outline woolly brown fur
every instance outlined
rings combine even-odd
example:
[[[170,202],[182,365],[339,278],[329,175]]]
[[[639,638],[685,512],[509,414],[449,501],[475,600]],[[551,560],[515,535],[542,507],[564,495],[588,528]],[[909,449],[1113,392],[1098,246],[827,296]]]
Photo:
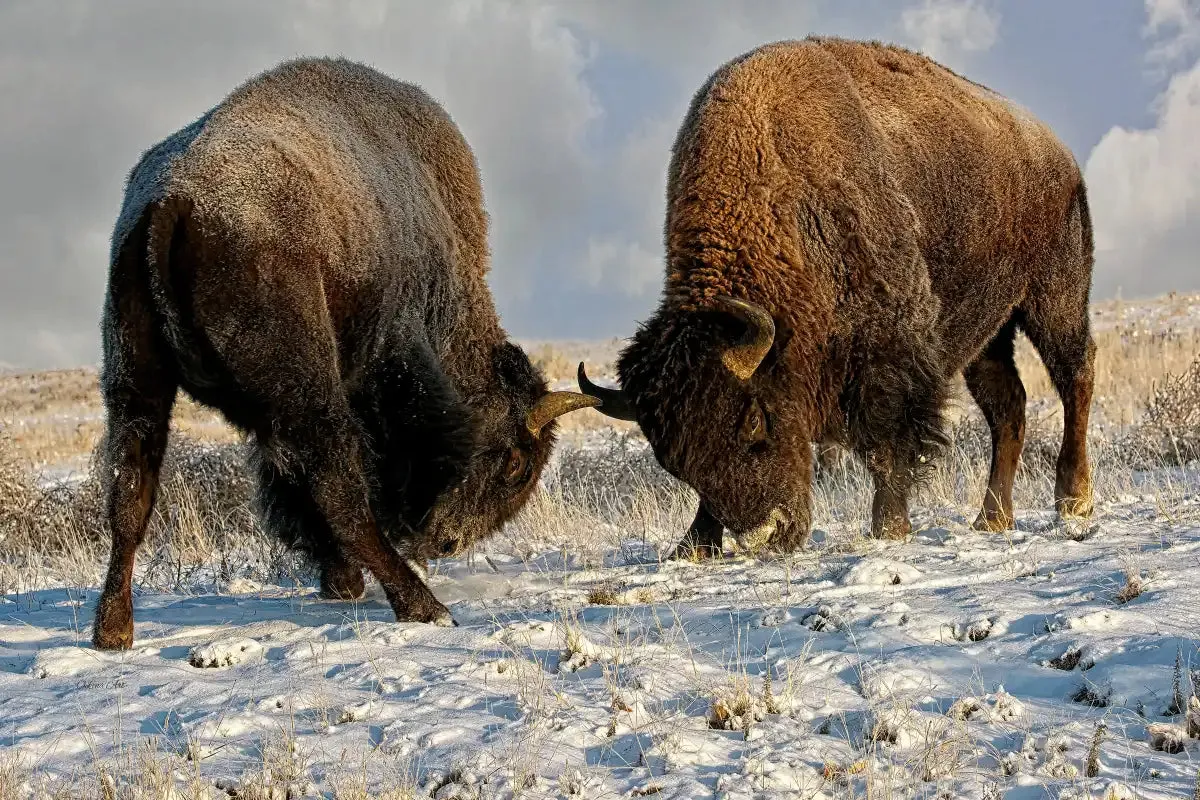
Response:
[[[1047,127],[1020,106],[916,53],[876,42],[814,38],[765,45],[721,66],[695,95],[673,145],[667,185],[666,276],[661,302],[618,359],[621,388],[663,466],[699,491],[702,505],[681,551],[719,552],[721,526],[740,534],[774,524],[770,546],[787,551],[803,544],[809,527],[810,441],[839,441],[860,454],[876,480],[872,532],[882,537],[908,534],[907,495],[945,442],[941,417],[950,377],[962,370],[993,431],[994,454],[987,501],[977,526],[994,529],[1012,525],[1011,485],[1024,433],[1024,391],[1012,359],[1013,335],[1022,328],[1038,349],[1064,402],[1066,429],[1055,491],[1061,513],[1085,516],[1091,511],[1091,483],[1085,443],[1094,351],[1087,316],[1093,247],[1084,184],[1074,157]],[[745,325],[714,302],[721,294],[749,301],[771,313],[777,330],[772,350],[747,383],[737,380],[718,357]],[[748,421],[761,411],[767,434],[747,437]]]
[[[554,443],[553,421],[534,434],[526,426],[530,411],[547,393],[545,380],[500,326],[485,279],[489,267],[488,224],[475,157],[448,114],[421,89],[346,60],[317,58],[289,61],[246,82],[200,119],[151,148],[131,173],[114,235],[103,331],[112,558],[93,637],[99,647],[130,647],[133,633],[129,578],[153,501],[174,396],[180,387],[250,434],[260,481],[260,504],[267,527],[318,560],[326,596],[361,597],[364,566],[378,578],[398,618],[449,624],[450,616],[413,569],[425,559],[459,552],[497,529],[527,501]]]

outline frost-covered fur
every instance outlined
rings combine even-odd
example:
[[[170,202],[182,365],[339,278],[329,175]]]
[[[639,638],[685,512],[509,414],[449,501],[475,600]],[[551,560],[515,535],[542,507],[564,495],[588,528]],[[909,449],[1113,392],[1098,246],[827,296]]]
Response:
[[[330,596],[361,596],[364,566],[379,579],[399,619],[448,622],[449,616],[408,563],[458,551],[497,529],[525,503],[553,446],[553,422],[532,432],[529,414],[548,395],[543,377],[500,327],[485,277],[488,270],[487,219],[474,155],[447,113],[420,89],[344,59],[293,60],[248,81],[200,119],[150,149],[130,174],[123,208],[115,227],[104,321],[103,393],[108,411],[109,508],[114,540],[109,577],[97,614],[95,641],[100,647],[128,647],[133,639],[129,579],[153,500],[173,400],[180,387],[254,437],[264,520],[284,539],[313,553],[322,567],[322,587]]]
[[[813,38],[765,45],[718,68],[695,96],[675,140],[668,177],[665,233],[667,272],[661,304],[619,358],[618,371],[625,398],[664,467],[697,489],[703,502],[684,549],[719,550],[722,525],[739,534],[768,532],[774,549],[797,548],[808,535],[811,441],[841,441],[861,454],[876,479],[873,532],[884,537],[908,534],[907,493],[944,442],[941,414],[950,376],[961,369],[991,426],[994,450],[989,492],[979,527],[1010,526],[1012,481],[1024,433],[1024,391],[1013,362],[1013,336],[1020,327],[1037,346],[1065,404],[1066,432],[1058,469],[1059,509],[1071,515],[1091,513],[1091,483],[1084,438],[1091,395],[1093,349],[1086,315],[1093,256],[1084,182],[1072,154],[1045,125],[1005,98],[915,53],[882,44]],[[726,369],[720,357],[746,326],[714,302],[720,294],[749,301],[772,315],[776,332],[771,350],[748,382]],[[761,415],[766,434],[747,422]]]

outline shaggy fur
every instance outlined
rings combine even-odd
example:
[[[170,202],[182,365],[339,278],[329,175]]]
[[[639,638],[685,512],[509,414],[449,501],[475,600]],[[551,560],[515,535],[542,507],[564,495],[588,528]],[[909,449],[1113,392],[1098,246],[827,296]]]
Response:
[[[682,552],[719,553],[722,525],[744,539],[768,536],[771,548],[791,551],[808,537],[812,441],[842,442],[862,456],[876,482],[872,531],[879,536],[907,536],[909,491],[944,443],[942,412],[950,377],[962,370],[992,429],[994,450],[988,497],[977,526],[996,529],[1012,525],[1011,484],[1024,434],[1024,393],[1012,357],[1013,336],[1021,328],[1037,347],[1064,402],[1066,429],[1058,470],[1057,503],[1062,514],[1090,514],[1091,484],[1085,444],[1094,352],[1087,315],[1093,248],[1084,184],[1073,155],[1047,127],[1010,101],[916,53],[877,43],[812,38],[763,46],[720,67],[694,97],[674,144],[668,179],[665,233],[667,272],[661,304],[619,357],[622,400],[642,427],[663,467],[695,488],[703,500]],[[750,301],[773,316],[776,332],[772,349],[748,382],[739,381],[718,357],[740,336],[745,324],[714,302],[721,295]]]
[[[500,527],[528,499],[553,445],[554,423],[530,430],[529,413],[548,398],[561,400],[500,327],[485,279],[489,264],[486,214],[474,155],[445,111],[418,88],[345,60],[305,59],[288,62],[245,83],[206,115],[149,150],[131,173],[114,236],[104,320],[102,388],[108,414],[107,446],[112,557],[94,628],[97,647],[130,647],[133,635],[130,583],[135,555],[153,503],[173,400],[180,387],[254,438],[263,518],[268,528],[317,559],[326,595],[351,598],[363,594],[362,566],[377,576],[399,620],[449,623],[452,619],[414,570],[414,562],[457,552]]]

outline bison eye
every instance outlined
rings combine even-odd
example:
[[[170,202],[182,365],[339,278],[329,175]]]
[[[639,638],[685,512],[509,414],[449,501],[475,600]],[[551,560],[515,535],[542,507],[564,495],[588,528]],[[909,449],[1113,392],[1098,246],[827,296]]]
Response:
[[[752,445],[766,440],[768,434],[766,417],[757,399],[752,399],[744,415],[739,432],[739,437],[743,444]]]
[[[529,458],[527,453],[522,449],[515,447],[510,449],[505,467],[504,476],[505,482],[509,484],[523,483],[528,476],[529,468]]]

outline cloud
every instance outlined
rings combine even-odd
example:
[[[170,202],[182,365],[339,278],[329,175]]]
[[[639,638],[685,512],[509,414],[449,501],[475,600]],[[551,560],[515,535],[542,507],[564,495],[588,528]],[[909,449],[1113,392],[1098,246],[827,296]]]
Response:
[[[462,0],[404,5],[376,0],[241,3],[225,0],[185,6],[148,0],[88,1],[48,4],[28,0],[0,5],[0,107],[5,108],[5,124],[0,127],[0,269],[0,361],[39,366],[95,361],[98,353],[98,320],[106,274],[107,240],[120,203],[124,177],[143,149],[203,113],[246,78],[286,58],[304,54],[343,54],[425,87],[445,105],[471,143],[482,168],[486,199],[493,224],[493,280],[507,297],[519,296],[538,280],[537,265],[546,263],[547,231],[566,228],[583,216],[583,187],[594,183],[598,165],[584,140],[603,112],[583,76],[592,54],[549,3]]]
[[[726,0],[690,0],[686,2],[646,2],[642,0],[608,0],[588,3],[575,0],[559,0],[554,5],[565,18],[585,29],[608,46],[636,54],[647,62],[668,68],[696,86],[722,62],[769,41],[804,38],[826,17],[834,4],[823,0],[804,2],[792,0],[757,0],[751,3],[731,3]]]
[[[1195,52],[1200,46],[1200,4],[1194,0],[1145,0],[1147,19],[1145,34],[1155,40],[1147,55],[1149,62],[1162,68],[1168,67]]]
[[[1196,131],[1200,130],[1200,62],[1173,77],[1158,103],[1155,126],[1135,131],[1117,125],[1108,131],[1092,151],[1085,166],[1097,243],[1094,294],[1104,296],[1119,288],[1128,296],[1151,295],[1195,285],[1200,249],[1200,150],[1196,146]]]
[[[906,37],[923,52],[933,58],[953,66],[968,54],[988,51],[997,42],[1000,23],[999,13],[978,0],[923,0],[921,5],[907,9],[901,14],[901,23]]]
[[[1140,130],[1114,125],[1091,151],[1085,166],[1096,236],[1096,262],[1093,295],[1105,296],[1119,290],[1125,295],[1141,296],[1194,287],[1200,249],[1200,152],[1195,145],[1196,131],[1200,129],[1200,60],[1169,76],[1166,88],[1154,103],[1155,125]],[[1163,70],[1194,54],[1200,42],[1200,6],[1193,0],[1145,0],[1147,22],[1144,31],[1151,40],[1146,56],[1147,62]]]

